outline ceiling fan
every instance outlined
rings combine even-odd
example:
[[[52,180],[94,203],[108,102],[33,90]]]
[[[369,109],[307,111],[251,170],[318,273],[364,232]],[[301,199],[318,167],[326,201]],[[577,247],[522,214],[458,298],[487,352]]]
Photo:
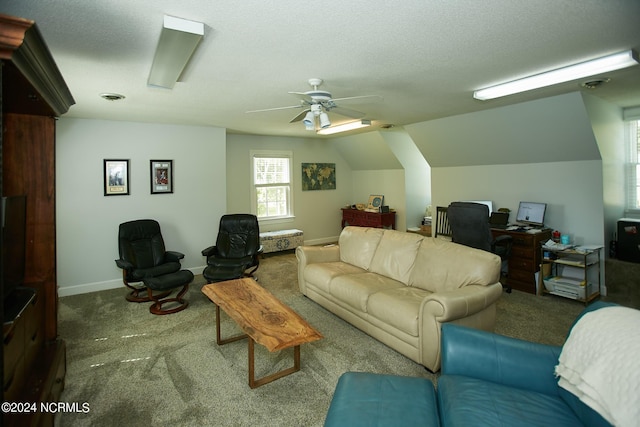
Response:
[[[365,113],[352,109],[339,106],[338,103],[342,104],[349,103],[363,104],[368,103],[381,102],[383,98],[376,95],[371,95],[337,98],[333,98],[330,92],[322,90],[318,88],[324,81],[318,78],[312,78],[307,81],[313,89],[306,92],[288,92],[300,99],[300,103],[296,105],[257,110],[247,111],[247,113],[252,113],[288,109],[302,108],[303,110],[289,121],[292,123],[302,120],[307,130],[315,130],[317,120],[320,128],[326,128],[332,125],[326,112],[332,112],[344,116],[356,119],[364,117]]]

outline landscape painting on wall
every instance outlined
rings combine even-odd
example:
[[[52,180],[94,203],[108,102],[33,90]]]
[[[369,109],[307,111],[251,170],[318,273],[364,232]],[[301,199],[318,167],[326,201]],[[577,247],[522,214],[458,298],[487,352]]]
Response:
[[[302,163],[302,191],[321,190],[331,190],[336,189],[335,163]]]

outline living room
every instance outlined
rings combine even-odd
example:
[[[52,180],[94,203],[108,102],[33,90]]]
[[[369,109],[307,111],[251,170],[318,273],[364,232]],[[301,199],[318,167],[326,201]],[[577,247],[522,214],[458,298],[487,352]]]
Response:
[[[392,127],[331,138],[306,136],[300,123],[278,123],[277,117],[289,117],[291,112],[262,113],[231,119],[226,126],[216,125],[215,115],[226,117],[225,107],[210,101],[210,114],[186,105],[192,91],[188,78],[204,60],[196,54],[184,82],[178,82],[175,91],[147,89],[154,104],[136,108],[137,93],[126,93],[123,101],[105,101],[95,95],[101,91],[119,91],[130,83],[108,78],[99,85],[89,79],[88,92],[74,90],[85,71],[69,68],[76,57],[54,43],[53,51],[67,79],[72,78],[71,90],[78,103],[58,121],[56,151],[57,282],[62,296],[119,286],[119,272],[112,260],[117,251],[114,235],[119,223],[136,217],[154,217],[162,223],[168,243],[185,251],[184,266],[197,272],[205,264],[199,250],[210,245],[215,236],[218,218],[224,213],[251,211],[249,150],[290,150],[293,154],[293,220],[285,223],[261,223],[263,231],[287,228],[302,229],[309,245],[335,241],[340,231],[340,207],[365,202],[370,194],[384,194],[386,204],[397,211],[397,229],[418,226],[427,206],[447,205],[454,200],[490,200],[496,206],[516,210],[520,200],[548,203],[546,225],[570,235],[575,243],[608,246],[614,235],[617,219],[625,216],[624,173],[624,141],[625,126],[620,105],[600,98],[606,86],[592,91],[576,90],[576,85],[561,85],[555,92],[543,89],[534,97],[512,96],[509,100],[477,101],[452,114],[433,112],[431,104],[422,107],[430,119],[415,119]],[[101,172],[104,159],[130,159],[131,194],[123,197],[103,197]],[[337,189],[330,191],[301,191],[299,164],[306,162],[336,163]],[[175,187],[173,194],[149,195],[148,161],[154,159],[173,159]],[[14,4],[7,11],[35,18],[45,34],[55,37],[62,29],[47,14],[47,7],[36,5],[31,9]],[[81,8],[64,20],[84,31],[91,29],[92,11]],[[265,131],[238,132],[240,118]],[[206,52],[219,36],[214,29],[200,47]],[[623,26],[617,46],[624,40],[633,40],[634,31]],[[158,119],[139,118],[142,109],[156,112]],[[251,105],[269,107],[269,103],[254,95]],[[377,93],[375,86],[365,88],[348,94]],[[178,119],[174,111],[188,111],[192,119]],[[456,90],[449,95],[452,100],[464,95]],[[633,15],[622,8],[616,17]],[[381,105],[390,104],[394,96],[386,96]],[[366,110],[380,111],[376,103]],[[169,100],[168,110],[159,106]],[[266,91],[272,95],[279,91],[274,88]],[[569,30],[557,27],[559,34]],[[276,125],[283,129],[274,134]]]
[[[56,121],[55,181],[56,227],[56,268],[58,292],[62,298],[122,287],[121,272],[113,261],[118,255],[116,236],[119,223],[136,218],[156,218],[161,224],[167,248],[185,252],[183,267],[200,274],[206,262],[200,251],[214,242],[220,217],[226,213],[251,212],[250,151],[255,150],[290,151],[293,157],[293,218],[286,221],[260,223],[263,231],[291,228],[303,229],[305,244],[316,245],[338,241],[342,206],[365,203],[370,194],[384,194],[385,204],[396,210],[397,230],[418,226],[427,206],[442,206],[456,200],[492,200],[494,207],[510,208],[513,221],[519,201],[527,200],[547,203],[546,225],[569,234],[575,243],[608,247],[614,236],[617,218],[626,216],[624,186],[626,121],[640,104],[621,104],[601,98],[598,91],[565,86],[557,92],[542,90],[538,96],[496,102],[458,109],[430,111],[412,121],[381,120],[371,131],[327,138],[301,131],[302,123],[289,123],[291,112],[276,116],[267,113],[255,120],[265,132],[241,131],[236,122],[220,123],[214,117],[227,107],[210,94],[211,111],[186,108],[183,97],[175,106],[165,100],[172,97],[171,91],[155,92],[162,118],[150,121],[130,112],[131,121],[122,118],[141,93],[126,92],[125,104],[100,100],[101,114],[88,99],[103,91],[120,91],[123,81],[100,77],[90,90],[75,90],[75,79],[67,81],[78,104]],[[59,67],[66,78],[70,50],[87,53],[87,45],[61,44],[64,23],[49,24],[50,8],[28,3],[5,6],[3,12],[35,19],[47,40],[51,37],[53,58],[63,57]],[[337,189],[328,191],[302,191],[300,165],[309,162],[335,163]],[[130,169],[130,195],[104,197],[103,160],[128,158]],[[171,194],[150,194],[149,160],[172,159],[175,185]],[[640,48],[639,30],[624,26],[620,39],[634,41],[628,46],[617,40],[606,49]],[[308,67],[300,80],[303,87],[308,74],[318,72],[331,84],[332,73],[322,67]],[[277,106],[282,101],[255,95],[252,108]],[[375,80],[345,95],[377,94]],[[473,88],[457,88],[450,97],[471,97]],[[625,2],[617,16],[632,14],[638,6]],[[166,117],[186,110],[193,118],[172,121]],[[412,108],[419,110],[428,98],[423,92]],[[286,90],[274,85],[267,92],[287,96]],[[345,92],[345,82],[337,82],[334,93]],[[244,106],[234,112],[251,120]],[[189,73],[173,93],[189,84]],[[144,82],[148,69],[134,72]],[[297,90],[295,81],[287,81],[288,90]],[[275,133],[272,122],[286,130]],[[70,77],[87,72],[75,68]],[[245,90],[240,83],[231,96]],[[393,102],[393,96],[386,95],[383,104]],[[83,13],[95,13],[78,4]],[[382,122],[396,125],[381,127]],[[145,110],[142,104],[133,110]]]

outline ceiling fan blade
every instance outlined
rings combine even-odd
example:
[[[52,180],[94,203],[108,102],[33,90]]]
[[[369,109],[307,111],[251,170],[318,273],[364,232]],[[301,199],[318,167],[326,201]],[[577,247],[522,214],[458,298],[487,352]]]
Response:
[[[290,94],[300,99],[304,102],[310,105],[311,104],[314,102],[312,97],[305,93],[301,92],[287,92]]]
[[[347,117],[358,119],[361,118],[365,116],[365,113],[355,110],[347,108],[335,106],[327,110]]]
[[[305,116],[310,110],[311,109],[305,109],[297,115],[292,119],[291,119],[289,123],[297,122],[298,121],[302,120]]]
[[[333,102],[339,102],[343,104],[347,103],[348,104],[362,104],[382,102],[384,99],[383,97],[375,95],[368,95],[366,96],[356,96],[352,97],[336,98],[332,99]]]
[[[295,105],[293,106],[289,106],[272,108],[256,110],[246,111],[246,113],[252,113],[263,112],[281,110],[287,109],[302,108],[305,106],[303,105]]]

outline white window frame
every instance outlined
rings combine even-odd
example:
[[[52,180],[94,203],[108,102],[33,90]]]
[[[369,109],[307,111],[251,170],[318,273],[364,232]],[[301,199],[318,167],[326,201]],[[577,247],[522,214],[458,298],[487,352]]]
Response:
[[[626,187],[626,212],[633,214],[640,214],[640,128],[640,120],[633,120],[628,122],[628,126],[626,130],[627,150]]]
[[[275,185],[282,186],[288,186],[287,197],[287,214],[275,216],[257,217],[259,222],[277,223],[280,222],[291,222],[295,218],[293,209],[294,205],[293,200],[293,151],[263,150],[250,150],[251,188],[251,205],[252,213],[257,216],[258,212],[257,189],[261,187],[266,187]],[[256,184],[255,180],[254,161],[255,158],[286,158],[289,162],[289,183]]]

